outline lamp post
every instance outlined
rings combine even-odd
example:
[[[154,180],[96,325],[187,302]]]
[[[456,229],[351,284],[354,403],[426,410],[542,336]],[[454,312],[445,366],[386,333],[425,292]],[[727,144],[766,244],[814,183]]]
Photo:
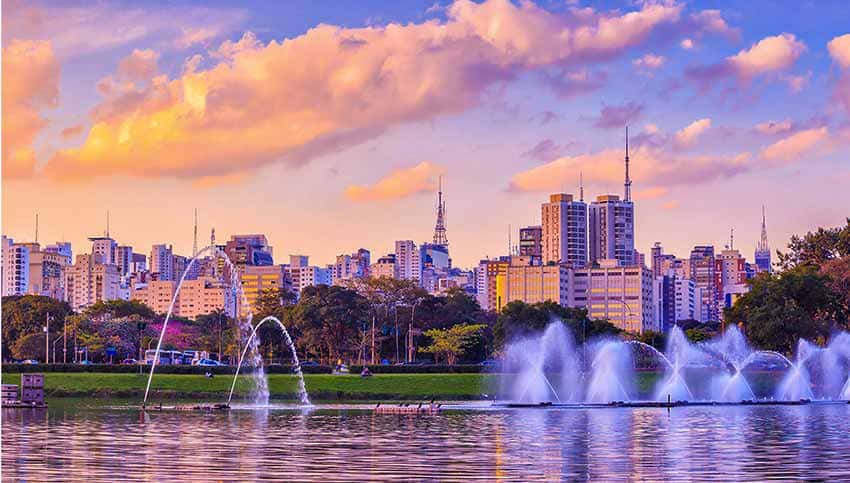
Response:
[[[49,347],[50,343],[49,338],[49,329],[50,315],[48,312],[46,315],[45,326],[43,327],[43,331],[45,335],[45,364],[49,364]]]
[[[408,339],[407,362],[413,362],[414,358],[413,335],[413,326],[415,314],[415,308],[422,300],[421,298],[417,298],[412,305],[411,316],[408,329],[407,338]]]

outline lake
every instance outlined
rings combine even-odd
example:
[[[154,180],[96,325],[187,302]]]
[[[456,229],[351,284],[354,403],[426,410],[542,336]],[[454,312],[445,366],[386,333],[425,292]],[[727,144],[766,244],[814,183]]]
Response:
[[[119,405],[106,407],[103,402],[53,399],[48,410],[2,409],[2,480],[7,481],[160,481],[261,480],[326,481],[427,480],[534,481],[633,480],[638,481],[807,479],[850,480],[850,405],[702,407],[572,409],[495,409],[484,403],[464,403],[437,415],[373,414],[366,405],[317,405],[311,412],[284,406],[266,410],[237,409],[219,414],[179,413],[146,413]]]

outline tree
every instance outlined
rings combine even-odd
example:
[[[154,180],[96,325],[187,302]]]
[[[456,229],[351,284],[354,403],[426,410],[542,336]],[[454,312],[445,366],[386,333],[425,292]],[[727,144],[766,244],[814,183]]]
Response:
[[[273,315],[281,319],[283,307],[291,305],[295,302],[297,297],[295,293],[283,288],[270,288],[262,291],[257,297],[254,304],[254,319],[258,321],[267,316]]]
[[[486,326],[482,324],[457,324],[445,329],[432,329],[425,331],[424,335],[432,339],[431,344],[419,350],[425,353],[431,353],[438,357],[443,357],[447,364],[452,365],[456,364],[458,357],[463,355],[472,342]]]
[[[519,301],[514,301],[507,304],[498,316],[493,330],[494,334],[494,341],[497,348],[501,348],[506,343],[518,337],[522,337],[542,330],[553,321],[560,320],[570,329],[577,342],[582,343],[591,338],[604,335],[617,335],[622,331],[606,320],[594,320],[589,318],[585,309],[564,307],[552,301],[546,301],[541,303],[529,304]]]
[[[149,307],[143,303],[136,300],[108,300],[98,302],[86,309],[84,313],[88,318],[102,320],[112,318],[120,318],[134,316],[134,315],[146,320],[151,320],[157,317],[155,312]]]
[[[777,251],[779,267],[783,270],[788,270],[804,265],[820,267],[830,260],[850,256],[850,218],[848,217],[846,226],[826,229],[820,228],[814,232],[809,232],[802,237],[793,235],[788,245],[789,252],[785,253]]]
[[[14,358],[19,359],[34,359],[44,363],[45,359],[45,334],[32,332],[25,335],[17,339],[11,347],[11,353]]]
[[[704,330],[700,328],[691,328],[686,330],[685,334],[689,341],[693,343],[697,343],[709,340],[712,336]]]
[[[50,331],[61,330],[65,317],[73,313],[69,304],[49,297],[37,295],[25,295],[23,296],[11,296],[2,298],[2,349],[4,353],[9,353],[12,346],[21,338],[30,334],[40,334],[43,339],[43,328],[49,314],[51,320]]]
[[[307,287],[302,291],[301,299],[287,316],[297,333],[297,343],[305,353],[314,355],[325,361],[332,362],[344,355],[352,356],[359,349],[361,323],[368,317],[369,309],[367,300],[355,291],[344,287],[336,286],[319,285]]]
[[[749,341],[758,347],[787,353],[791,353],[799,338],[814,339],[820,337],[827,338],[833,329],[847,326],[847,315],[837,294],[833,293],[828,286],[830,279],[810,265],[801,265],[775,275],[761,274],[750,281],[750,291],[737,300],[734,306],[724,310],[725,320],[729,323],[742,323],[745,328]]]

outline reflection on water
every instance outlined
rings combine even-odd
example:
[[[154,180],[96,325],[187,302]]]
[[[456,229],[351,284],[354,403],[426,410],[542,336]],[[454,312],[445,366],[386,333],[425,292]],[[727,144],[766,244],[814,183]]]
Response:
[[[696,407],[667,410],[653,408],[449,411],[439,415],[377,415],[357,407],[321,407],[308,413],[291,410],[233,411],[228,414],[158,413],[143,415],[134,410],[82,408],[76,406],[52,407],[48,410],[2,410],[2,480],[51,481],[181,480],[186,481],[277,479],[311,481],[412,479],[433,480],[477,479],[482,480],[715,480],[816,479],[837,480],[850,478],[850,405],[789,407]]]

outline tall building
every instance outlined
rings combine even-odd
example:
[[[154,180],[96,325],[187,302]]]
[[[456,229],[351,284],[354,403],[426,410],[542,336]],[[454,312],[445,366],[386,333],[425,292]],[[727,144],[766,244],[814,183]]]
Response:
[[[421,282],[422,266],[420,252],[415,243],[411,240],[400,240],[395,242],[395,253],[396,277],[402,280],[411,280],[418,284]]]
[[[131,273],[139,273],[147,271],[147,257],[143,254],[136,253],[132,253],[131,261],[131,265],[129,271]]]
[[[292,281],[287,266],[283,265],[259,266],[249,266],[244,267],[241,277],[242,288],[249,307],[242,306],[242,301],[239,301],[240,307],[240,314],[247,315],[248,308],[255,312],[256,309],[255,304],[258,297],[264,292],[268,290],[277,290],[282,289],[288,291],[292,291]]]
[[[564,306],[570,306],[570,278],[571,272],[568,264],[532,265],[532,256],[514,256],[507,266],[504,304],[513,301],[522,301],[530,304],[551,301]]]
[[[762,272],[772,273],[771,255],[767,236],[765,211],[763,206],[762,212],[763,216],[761,228],[761,236],[754,254],[755,263],[761,273]]]
[[[601,195],[589,206],[589,243],[590,263],[596,263],[608,259],[616,259],[622,266],[635,265],[634,246],[634,204],[630,201],[623,201],[616,195]]]
[[[606,195],[598,196],[596,201],[591,203],[589,210],[589,255],[591,263],[597,263],[604,259],[616,259],[623,266],[633,265],[637,263],[634,247],[634,205],[631,198],[630,162],[628,144],[628,128],[626,128],[624,197],[621,201],[617,195]]]
[[[719,307],[731,307],[738,298],[749,291],[749,287],[746,283],[747,277],[746,266],[746,262],[738,250],[730,249],[726,249],[716,256],[715,267],[716,293],[718,297]],[[722,317],[722,312],[718,314]]]
[[[188,267],[189,262],[189,258],[176,254],[172,256],[173,266],[172,271],[173,275],[173,279],[179,281]],[[187,280],[192,280],[197,278],[198,265],[193,263],[191,272],[185,275]]]
[[[298,268],[305,267],[309,266],[309,256],[303,255],[290,255],[290,264],[289,264],[291,268]]]
[[[42,251],[37,243],[28,244],[29,254],[29,286],[26,293],[47,296],[59,300],[65,300],[64,279],[64,270],[70,263],[66,256],[62,254],[53,252]]]
[[[369,275],[370,253],[368,250],[362,248],[350,255],[343,254],[336,257],[335,263],[328,266],[331,270],[333,284],[340,285],[343,281],[355,278],[361,278]]]
[[[248,235],[233,235],[230,240],[226,243],[224,251],[230,259],[234,265],[273,265],[273,249],[269,244],[264,234],[250,234]]]
[[[541,237],[541,244],[543,264],[571,263],[574,267],[584,267],[587,263],[587,205],[582,201],[576,201],[571,194],[560,193],[550,195],[550,201],[541,205],[541,220],[542,224]]]
[[[123,246],[117,246],[116,251],[115,264],[119,267],[119,272],[123,277],[129,273],[132,273],[133,254],[133,250],[131,246],[121,245]]]
[[[573,269],[575,306],[587,308],[589,316],[594,319],[606,319],[618,327],[629,332],[640,333],[650,330],[660,331],[653,298],[653,280],[651,270],[642,266],[620,267],[617,260],[602,260],[599,267]],[[581,298],[585,298],[583,305]]]
[[[52,253],[58,253],[66,257],[68,261],[69,266],[73,261],[72,246],[70,242],[56,242],[55,244],[49,245],[45,247],[44,251]]]
[[[100,254],[102,261],[102,263],[115,265],[117,264],[116,259],[117,245],[116,241],[108,236],[101,237],[90,237],[89,239],[92,243],[92,254]]]
[[[693,280],[673,276],[674,296],[674,324],[686,320],[693,320],[702,321],[700,308],[701,302],[700,290],[696,286]]]
[[[149,280],[145,282],[135,283],[131,287],[130,299],[138,301],[146,305],[158,314],[164,314],[168,312],[174,293],[176,289],[177,281],[171,280]]]
[[[718,298],[716,279],[716,269],[714,247],[710,245],[704,246],[695,246],[690,255],[690,272],[689,277],[700,291],[700,321],[719,321]]]
[[[676,259],[675,255],[668,254],[664,254],[660,242],[655,242],[651,250],[651,269],[655,278],[666,274],[667,270]]]
[[[29,275],[30,253],[29,248],[22,244],[15,244],[13,240],[3,235],[2,240],[2,296],[23,295],[27,293],[29,286]]]
[[[225,283],[219,280],[205,277],[192,280],[185,280],[181,287],[177,302],[177,312],[179,316],[193,319],[222,309],[228,316],[234,316],[237,312],[237,300],[233,290]]]
[[[524,256],[533,256],[542,259],[543,250],[542,245],[543,230],[541,225],[536,226],[530,226],[519,229],[519,255]]]
[[[73,310],[78,311],[101,301],[114,300],[119,299],[119,287],[120,277],[117,266],[113,264],[104,264],[102,254],[95,253],[90,255],[89,254],[77,255],[76,263],[65,268],[64,280],[66,298]]]
[[[665,332],[674,325],[676,321],[675,304],[676,288],[675,286],[676,280],[675,276],[662,275],[654,278],[655,284],[653,292],[653,297],[655,308],[657,312],[658,324],[660,330]]]
[[[174,267],[174,257],[171,245],[157,244],[152,246],[150,258],[149,270],[154,273],[158,273],[158,280],[175,280]]]
[[[308,286],[325,285],[332,285],[332,270],[315,266],[308,266],[294,267],[290,266],[289,271],[292,282],[292,290],[300,297],[301,291]]]

